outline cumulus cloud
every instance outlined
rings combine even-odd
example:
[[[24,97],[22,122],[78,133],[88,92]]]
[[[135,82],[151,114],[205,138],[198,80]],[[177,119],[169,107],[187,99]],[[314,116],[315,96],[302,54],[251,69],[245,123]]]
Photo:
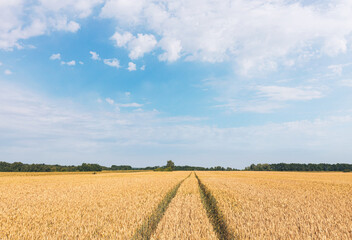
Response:
[[[50,56],[50,60],[60,60],[61,58],[61,54],[59,53],[55,54],[53,54]]]
[[[127,43],[131,41],[134,37],[130,32],[125,32],[122,34],[118,33],[120,32],[115,32],[113,36],[112,35],[111,40],[115,41],[115,45],[118,47],[124,47],[128,44]]]
[[[164,38],[159,42],[159,46],[164,50],[164,53],[163,53],[158,56],[159,60],[164,61],[174,62],[180,58],[180,54],[182,49],[181,42],[178,40]]]
[[[91,54],[91,59],[96,60],[100,60],[99,54],[93,51],[88,52]]]
[[[56,30],[63,31],[73,32],[73,33],[79,30],[80,29],[80,25],[77,22],[73,21],[69,21],[68,22],[67,17],[62,17],[53,21],[53,26]]]
[[[129,62],[128,64],[128,68],[126,68],[130,71],[136,71],[136,64],[132,63],[134,62]]]
[[[122,22],[128,24],[133,23],[131,24],[136,24],[140,22],[141,12],[147,1],[143,0],[139,1],[140,0],[130,0],[132,1],[124,0],[108,0],[101,10],[101,14],[99,14],[103,17],[112,18],[116,18]]]
[[[129,56],[132,60],[137,59],[144,56],[144,54],[151,52],[155,47],[157,43],[157,41],[154,36],[155,35],[149,34],[142,34],[138,33],[136,37],[134,36],[129,32],[125,32],[122,34],[118,33],[120,32],[115,32],[113,36],[111,38],[115,43],[116,46],[121,47],[126,47],[129,51]]]
[[[63,65],[74,66],[76,65],[76,61],[74,60],[70,60],[72,61],[64,62],[66,61],[61,61],[62,66]]]
[[[291,66],[323,55],[332,56],[346,53],[351,43],[352,25],[347,23],[352,22],[352,2],[348,0],[333,0],[328,3],[316,1],[276,1],[258,0],[254,1],[240,0],[229,1],[177,0],[166,1],[162,0],[132,0],[128,1],[120,0],[108,0],[100,12],[102,17],[116,19],[122,32],[133,27],[138,28],[143,27],[162,40],[158,47],[165,52],[158,57],[162,61],[175,61],[182,56],[189,61],[196,60],[210,62],[235,61],[238,72],[247,75],[254,71],[275,71],[280,65]],[[118,45],[124,45],[122,40]]]
[[[120,64],[118,59],[114,58],[110,59],[104,59],[104,64],[105,64],[112,67],[119,68],[120,68]]]
[[[152,51],[157,43],[156,39],[155,38],[152,34],[137,34],[137,37],[132,39],[128,44],[128,48],[130,51],[129,56],[132,60],[137,59],[144,56],[145,53],[148,53]]]
[[[37,0],[28,2],[23,0],[14,0],[12,1],[1,1],[0,6],[1,13],[0,18],[0,49],[11,50],[14,48],[23,48],[23,43],[20,41],[33,37],[49,33],[53,31],[60,31],[75,32],[79,30],[81,25],[76,21],[89,16],[95,6],[102,2],[102,0],[89,0],[67,1],[49,1]]]
[[[144,64],[143,66],[141,66],[140,70],[144,71],[146,67]]]

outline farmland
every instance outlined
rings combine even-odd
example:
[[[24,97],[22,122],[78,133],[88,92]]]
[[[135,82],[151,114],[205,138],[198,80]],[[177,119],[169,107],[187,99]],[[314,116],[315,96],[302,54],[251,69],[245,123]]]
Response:
[[[352,173],[262,172],[242,172],[119,172],[93,174],[89,173],[0,173],[0,239],[181,239],[224,239],[228,238],[243,239],[352,239]],[[221,228],[215,224],[223,224],[229,235],[220,235]],[[199,183],[205,186],[200,192]]]
[[[22,173],[0,177],[0,239],[110,239],[127,239],[132,236],[134,231],[139,225],[152,211],[170,188],[189,174],[184,172],[162,173],[145,173],[70,174],[39,174],[26,176]]]
[[[275,172],[238,172],[234,173],[220,172],[205,173],[201,172],[199,176],[212,192],[215,197],[229,227],[239,239],[352,239],[352,174],[338,173],[319,173],[295,172],[291,173]]]

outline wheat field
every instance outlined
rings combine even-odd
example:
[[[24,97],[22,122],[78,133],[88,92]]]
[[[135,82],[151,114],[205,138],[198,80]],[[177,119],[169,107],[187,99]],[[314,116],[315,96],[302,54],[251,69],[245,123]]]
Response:
[[[22,173],[4,174],[0,173],[0,239],[129,239],[133,234],[134,230],[152,211],[170,188],[190,173],[183,172],[161,173],[146,172],[142,173],[137,173],[61,174],[26,174]]]
[[[199,239],[217,239],[212,227],[212,226],[207,217],[206,212],[201,202],[197,182],[194,176],[189,177],[191,178],[186,179],[178,191],[178,193],[171,203],[164,216],[160,222],[156,231],[151,239],[192,239],[196,240]]]
[[[352,239],[352,173],[340,173],[274,172],[236,172],[232,173],[226,172],[199,172],[199,176],[212,192],[220,207],[230,228],[238,239]]]
[[[159,239],[352,239],[352,173],[262,172],[242,172],[198,172],[190,174],[190,172],[133,172],[129,173],[105,172],[96,174],[88,173],[0,173],[0,239]],[[148,227],[147,235],[142,238],[134,237],[143,225]],[[221,235],[218,223],[223,223],[231,235]],[[204,188],[200,188],[200,180]]]

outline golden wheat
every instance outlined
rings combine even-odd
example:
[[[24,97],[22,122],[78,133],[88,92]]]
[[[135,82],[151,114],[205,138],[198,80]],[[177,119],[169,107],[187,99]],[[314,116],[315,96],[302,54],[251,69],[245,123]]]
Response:
[[[96,174],[86,173],[0,173],[0,239],[130,239],[152,214],[163,199],[181,180],[188,176],[190,172],[138,172],[134,173],[100,173]],[[224,223],[235,236],[242,239],[352,239],[352,173],[315,173],[255,172],[198,172],[197,174],[205,186],[216,199],[220,218],[224,217]],[[151,239],[217,239],[202,203],[197,181],[194,174],[181,184]]]
[[[127,239],[131,237],[134,231],[150,214],[162,199],[166,192],[189,174],[184,172],[162,173],[146,172],[144,173],[125,173],[73,174],[4,174],[0,173],[0,239]]]
[[[197,181],[193,173],[189,178],[185,180],[179,189],[175,198],[173,199],[159,224],[157,229],[151,239],[195,239],[193,240],[202,239],[217,239],[212,227],[208,219],[204,208],[201,202]]]
[[[218,204],[224,215],[227,223],[235,234],[241,239],[352,239],[352,173],[314,173],[250,172],[198,172],[198,176],[209,188],[217,200]]]

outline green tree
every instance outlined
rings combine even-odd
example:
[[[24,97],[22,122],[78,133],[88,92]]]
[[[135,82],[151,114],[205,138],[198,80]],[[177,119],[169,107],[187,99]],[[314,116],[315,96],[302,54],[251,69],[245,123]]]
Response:
[[[172,171],[174,169],[175,165],[173,161],[172,160],[168,160],[166,166],[166,168],[170,168]]]

